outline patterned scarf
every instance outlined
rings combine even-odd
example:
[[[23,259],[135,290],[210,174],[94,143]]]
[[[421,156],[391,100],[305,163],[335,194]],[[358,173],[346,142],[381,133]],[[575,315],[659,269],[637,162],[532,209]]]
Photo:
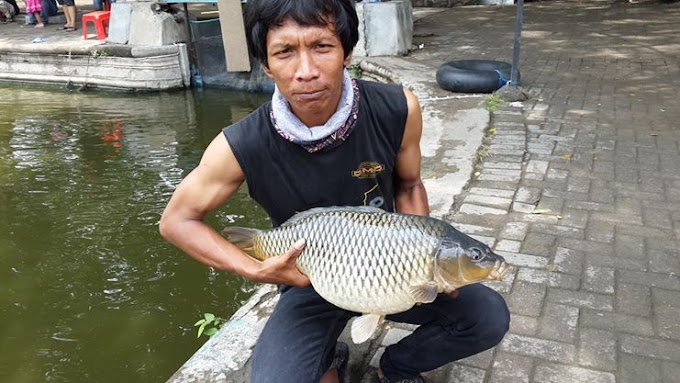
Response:
[[[301,146],[310,153],[332,148],[345,141],[355,126],[358,117],[359,103],[359,93],[356,81],[350,78],[349,73],[345,68],[343,79],[343,89],[337,110],[324,125],[309,127],[304,124],[293,114],[287,101],[276,87],[272,98],[270,119],[277,132],[285,139]]]

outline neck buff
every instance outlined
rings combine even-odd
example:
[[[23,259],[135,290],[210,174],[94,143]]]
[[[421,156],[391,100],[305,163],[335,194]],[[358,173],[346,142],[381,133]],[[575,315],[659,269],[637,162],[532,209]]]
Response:
[[[308,127],[293,114],[287,101],[276,86],[272,98],[270,119],[277,132],[285,139],[301,146],[311,154],[323,149],[329,149],[336,146],[345,141],[355,126],[358,117],[359,93],[356,81],[350,78],[349,72],[345,69],[343,76],[343,89],[337,110],[324,125]]]

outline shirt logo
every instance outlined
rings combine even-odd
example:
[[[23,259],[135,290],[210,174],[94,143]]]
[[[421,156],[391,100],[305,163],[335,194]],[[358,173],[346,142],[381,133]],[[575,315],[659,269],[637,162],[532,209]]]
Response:
[[[385,166],[376,162],[368,161],[364,161],[359,164],[358,169],[352,171],[352,176],[356,178],[362,179],[371,178],[376,178],[376,176],[384,170]]]

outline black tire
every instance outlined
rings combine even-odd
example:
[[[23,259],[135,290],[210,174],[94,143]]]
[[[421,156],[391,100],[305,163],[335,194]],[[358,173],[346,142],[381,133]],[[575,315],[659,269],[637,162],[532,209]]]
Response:
[[[505,62],[489,60],[460,60],[445,63],[438,68],[436,75],[436,80],[440,87],[453,92],[468,93],[492,93],[510,81],[512,68],[511,64]],[[517,82],[519,82],[519,71],[518,76]]]

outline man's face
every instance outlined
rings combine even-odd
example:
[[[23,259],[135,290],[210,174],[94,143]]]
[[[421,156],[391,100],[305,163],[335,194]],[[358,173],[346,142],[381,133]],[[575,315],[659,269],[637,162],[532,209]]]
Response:
[[[270,29],[267,35],[267,51],[268,67],[264,67],[265,73],[274,80],[281,93],[289,101],[292,110],[300,120],[309,126],[320,125],[326,122],[336,110],[342,91],[344,67],[350,63],[351,55],[345,58],[341,41],[336,34],[332,23],[322,26],[301,26],[291,19],[286,19],[281,26]]]

